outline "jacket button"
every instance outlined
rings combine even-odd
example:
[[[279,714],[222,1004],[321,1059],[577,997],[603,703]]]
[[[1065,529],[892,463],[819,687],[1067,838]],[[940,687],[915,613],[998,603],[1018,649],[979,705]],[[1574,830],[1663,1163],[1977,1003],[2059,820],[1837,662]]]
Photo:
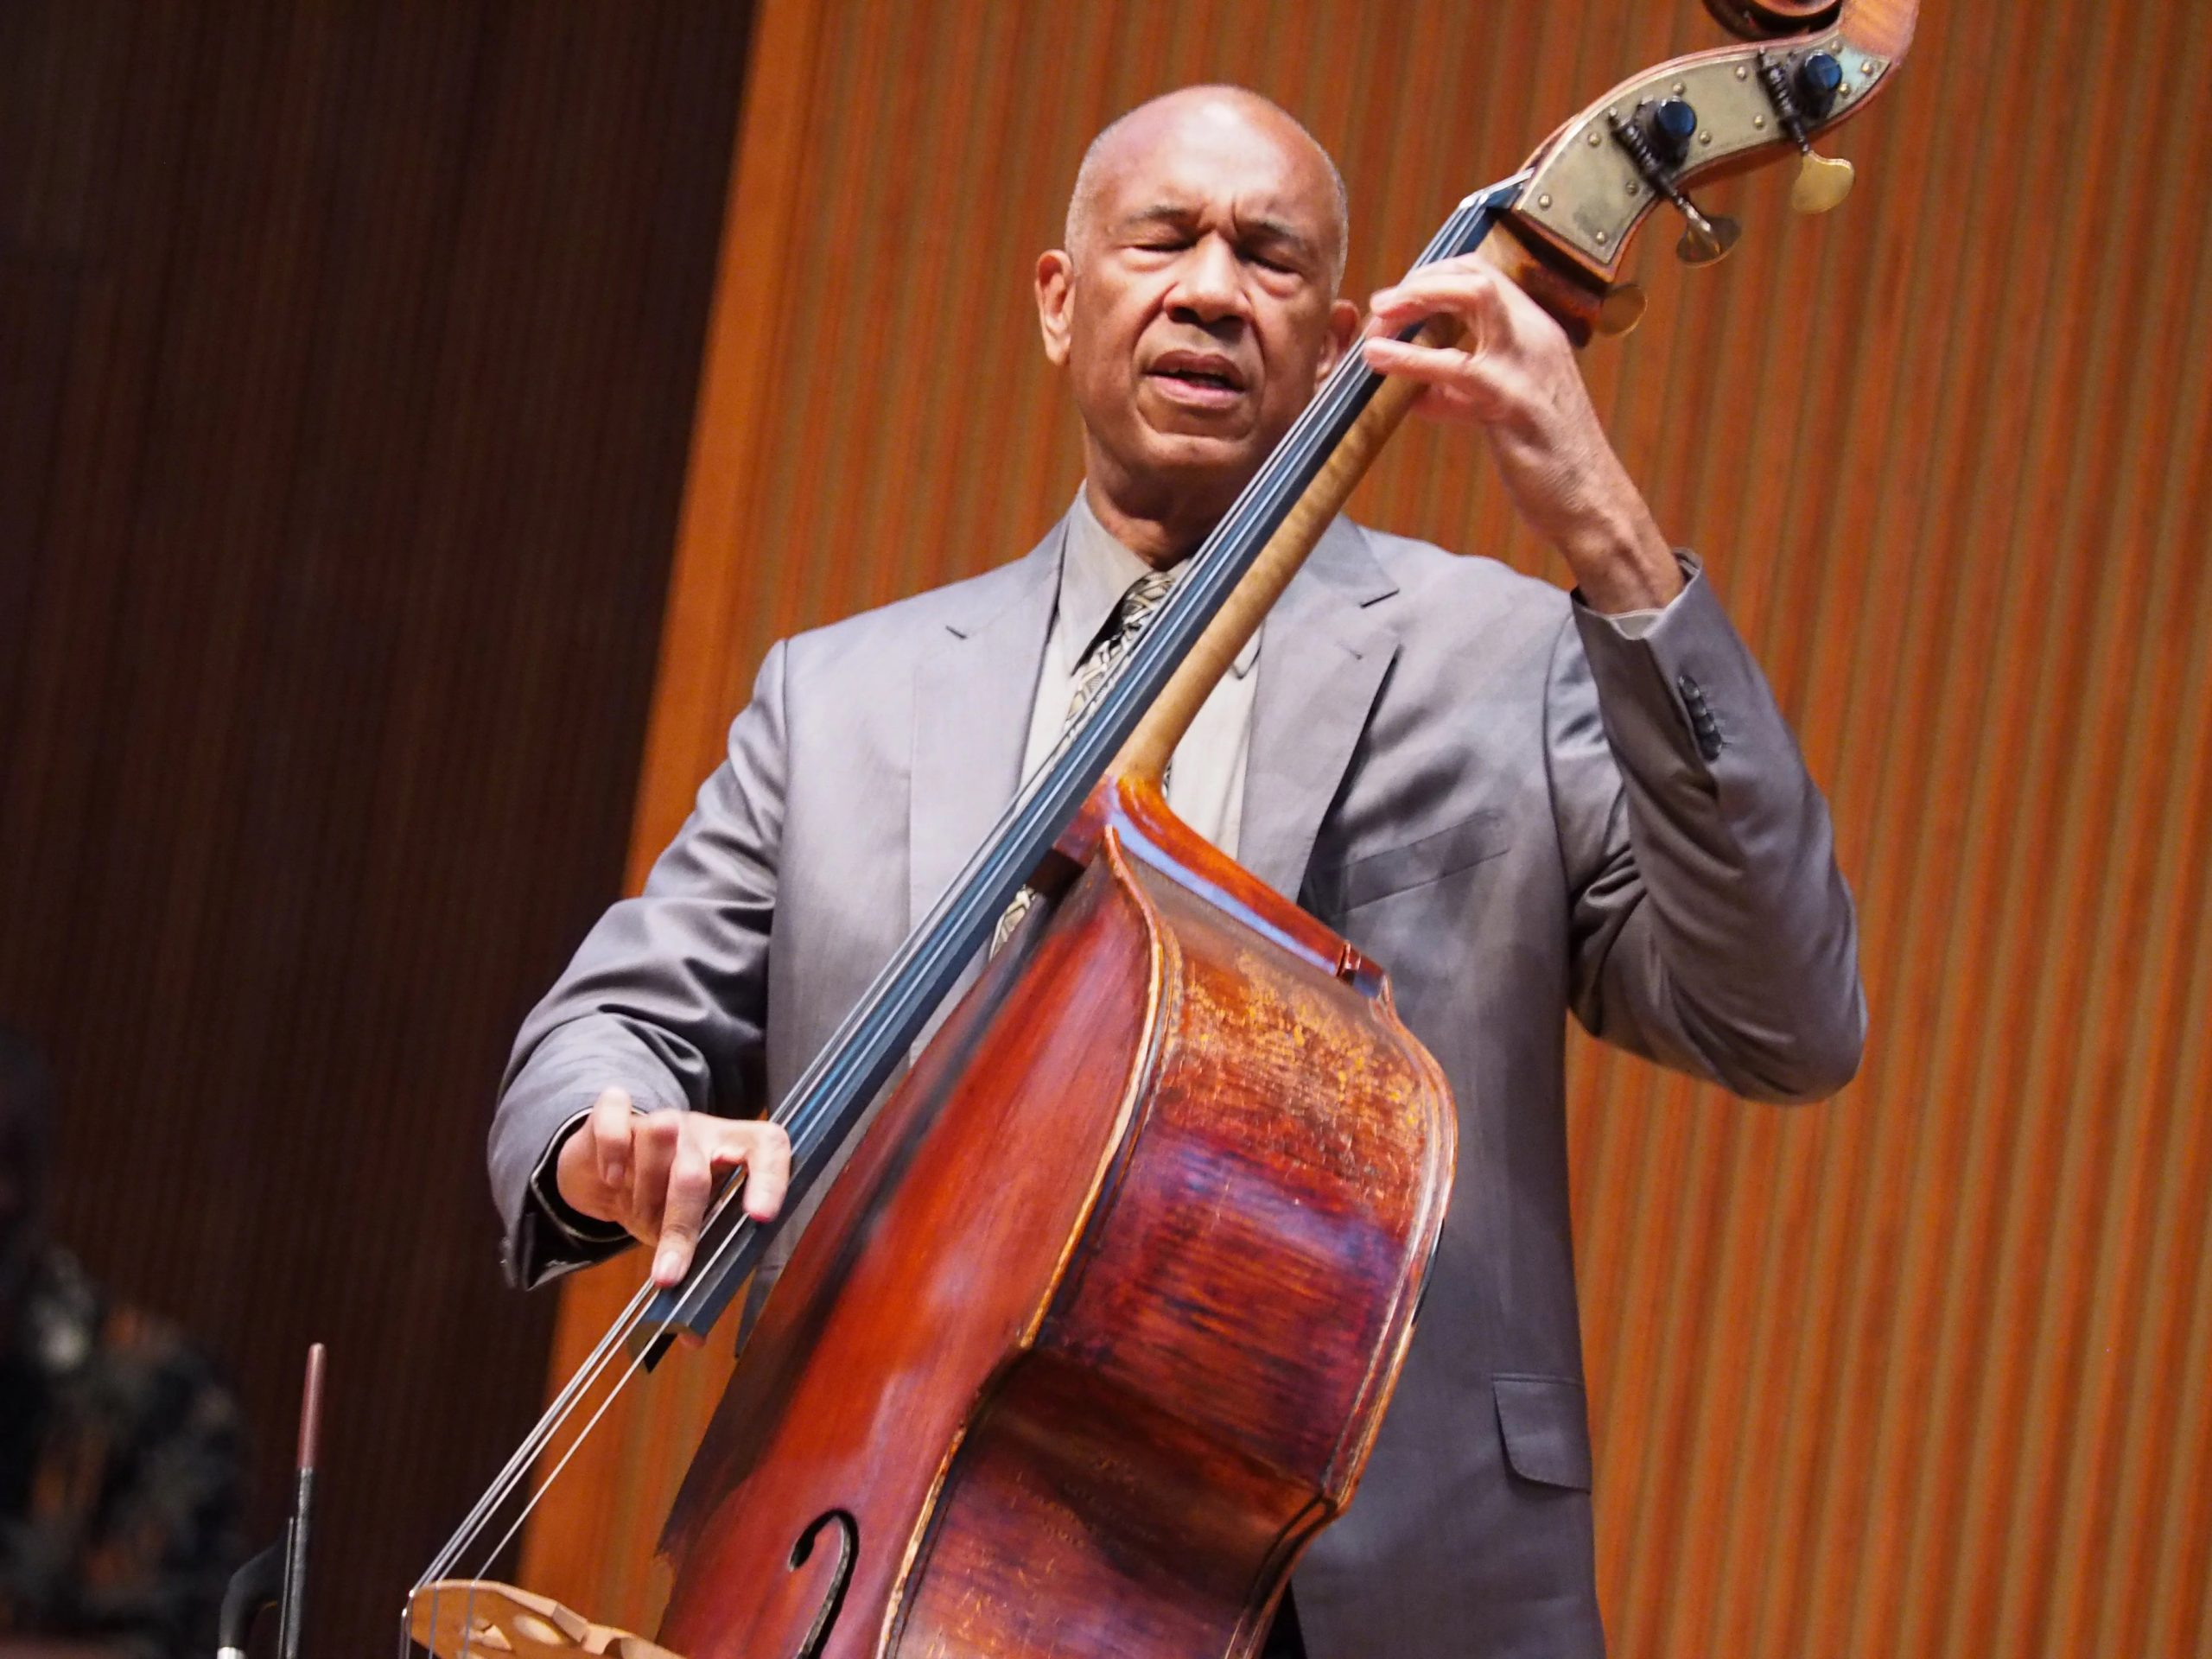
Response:
[[[1677,687],[1688,711],[1692,731],[1700,755],[1709,763],[1718,759],[1723,747],[1722,739],[1700,687],[1687,674],[1677,677]]]

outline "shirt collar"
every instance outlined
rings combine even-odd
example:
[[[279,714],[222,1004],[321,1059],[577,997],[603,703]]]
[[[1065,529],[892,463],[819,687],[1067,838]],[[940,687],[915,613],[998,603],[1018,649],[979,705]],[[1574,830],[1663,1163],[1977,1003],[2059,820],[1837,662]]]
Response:
[[[1089,504],[1085,490],[1079,488],[1066,521],[1067,530],[1058,594],[1058,645],[1062,671],[1071,676],[1087,648],[1105,627],[1128,588],[1153,569],[1147,562],[1113,537],[1100,522]],[[1255,631],[1231,664],[1231,673],[1240,680],[1249,673],[1256,659],[1262,631]]]

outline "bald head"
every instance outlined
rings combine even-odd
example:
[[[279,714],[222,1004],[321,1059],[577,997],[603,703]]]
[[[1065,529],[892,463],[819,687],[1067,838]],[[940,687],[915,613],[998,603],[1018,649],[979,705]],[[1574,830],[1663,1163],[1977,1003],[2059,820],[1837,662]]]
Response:
[[[1348,242],[1348,191],[1333,160],[1301,124],[1270,99],[1243,88],[1223,84],[1182,88],[1141,104],[1110,124],[1095,137],[1084,156],[1070,199],[1064,232],[1070,254],[1082,259],[1096,230],[1100,205],[1162,150],[1192,145],[1264,143],[1280,152],[1287,188],[1314,193],[1325,245],[1321,251],[1332,295],[1342,280]]]
[[[1345,262],[1344,188],[1332,161],[1299,124],[1268,100],[1239,88],[1201,86],[1152,100],[1115,122],[1090,146],[1070,202],[1065,246],[1039,254],[1035,283],[1040,334],[1048,360],[1063,367],[1085,429],[1086,496],[1111,534],[1154,563],[1171,562],[1198,544],[1293,423],[1357,334],[1358,308],[1336,295]]]

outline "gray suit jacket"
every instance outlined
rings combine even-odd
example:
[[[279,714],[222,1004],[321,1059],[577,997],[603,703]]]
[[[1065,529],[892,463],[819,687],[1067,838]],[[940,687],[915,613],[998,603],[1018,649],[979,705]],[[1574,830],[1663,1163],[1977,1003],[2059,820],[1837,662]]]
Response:
[[[1758,668],[1700,576],[1642,639],[1630,639],[1545,582],[1338,520],[1265,624],[1243,811],[1242,863],[1324,918],[1391,973],[1402,1016],[1450,1075],[1461,1120],[1456,1189],[1416,1337],[1356,1503],[1311,1549],[1294,1578],[1300,1620],[1313,1658],[1594,1655],[1603,1650],[1593,1578],[1590,1459],[1571,1244],[1562,1081],[1565,1012],[1602,1037],[1759,1099],[1810,1099],[1835,1092],[1856,1071],[1865,1027],[1851,899],[1833,861],[1828,815]],[[1025,558],[982,575],[786,641],[771,651],[719,767],[639,897],[613,906],[520,1033],[491,1136],[491,1171],[517,1277],[532,1283],[579,1255],[527,1194],[531,1174],[559,1126],[612,1084],[649,1106],[757,1112],[779,1096],[974,849],[1014,791],[1056,587],[1059,530]]]

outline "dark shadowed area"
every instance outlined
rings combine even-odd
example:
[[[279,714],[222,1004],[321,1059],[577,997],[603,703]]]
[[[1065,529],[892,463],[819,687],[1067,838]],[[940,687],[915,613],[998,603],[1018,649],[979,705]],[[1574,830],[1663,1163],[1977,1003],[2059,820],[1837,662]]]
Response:
[[[404,1586],[504,1457],[539,1402],[552,1300],[522,1301],[502,1286],[480,1149],[499,1065],[518,1019],[620,881],[747,48],[749,8],[717,0],[552,7],[508,0],[156,7],[111,0],[0,6],[0,1020],[28,1029],[50,1055],[61,1089],[54,1229],[112,1292],[179,1322],[221,1357],[239,1383],[254,1428],[253,1529],[278,1525],[305,1345],[327,1340],[332,1364],[309,1653],[387,1652]]]

